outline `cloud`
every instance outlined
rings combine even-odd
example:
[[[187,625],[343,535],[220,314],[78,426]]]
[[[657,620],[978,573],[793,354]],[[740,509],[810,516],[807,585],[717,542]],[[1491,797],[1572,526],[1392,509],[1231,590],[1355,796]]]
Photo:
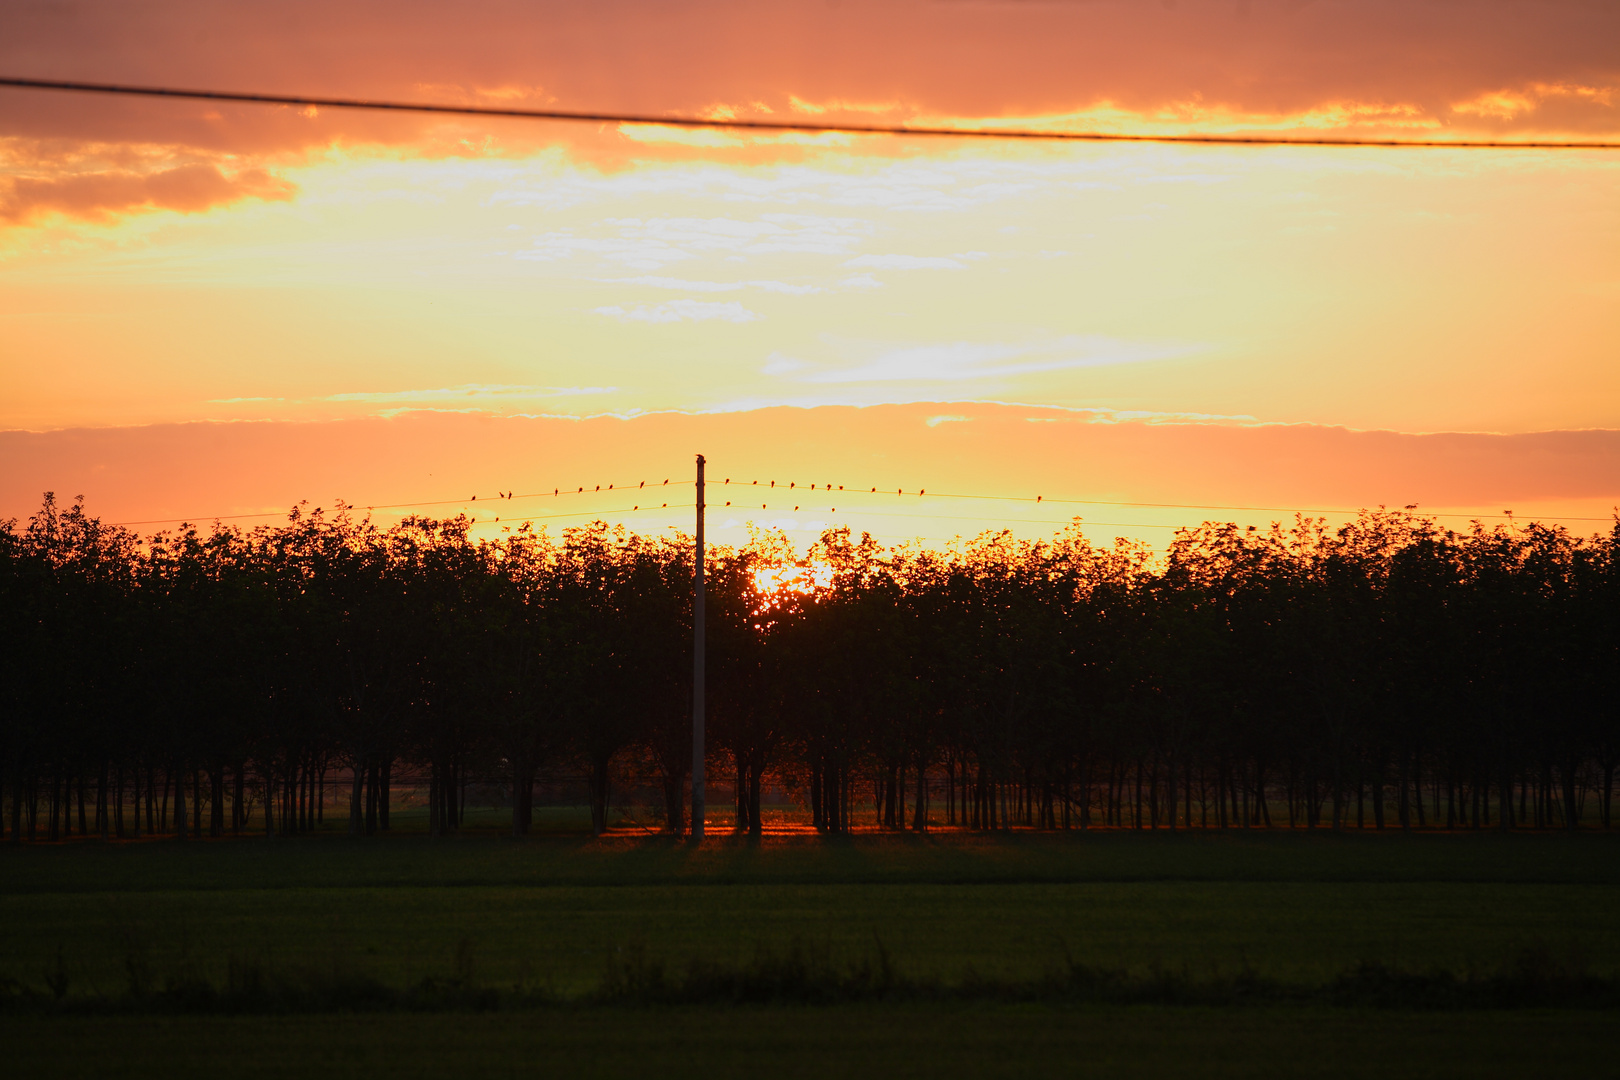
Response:
[[[568,260],[582,254],[590,254],[638,269],[659,269],[670,263],[693,258],[693,254],[661,241],[650,241],[625,236],[598,238],[576,236],[571,229],[548,233],[536,238],[531,249],[515,253],[518,260],[546,262]]]
[[[211,164],[194,163],[148,171],[120,169],[41,176],[24,176],[0,182],[0,220],[19,222],[54,213],[81,220],[101,221],[132,212],[159,210],[194,213],[246,199],[290,200],[298,190],[295,185],[258,167],[230,174]]]
[[[917,256],[901,254],[889,254],[885,255],[863,255],[843,263],[845,267],[884,270],[943,269],[966,269],[968,264],[955,257],[929,256]]]
[[[838,284],[844,287],[855,288],[880,288],[885,286],[883,282],[869,274],[862,274],[843,279]]]
[[[1620,84],[1605,86],[1590,86],[1575,84],[1550,84],[1537,82],[1518,89],[1500,89],[1483,92],[1470,99],[1452,104],[1451,110],[1457,114],[1499,121],[1509,121],[1526,116],[1549,105],[1584,106],[1596,110],[1610,109],[1620,102]]]
[[[795,285],[769,280],[758,280],[731,282],[696,281],[678,278],[644,275],[639,277],[604,279],[613,283],[642,285],[650,287],[693,292],[730,292],[751,288],[791,295],[806,295],[822,292],[821,287],[810,285]]]
[[[497,399],[593,395],[617,392],[615,387],[564,387],[502,384],[466,384],[461,386],[442,388],[392,391],[339,393],[315,400],[329,402],[461,403]],[[267,399],[232,399],[246,401]]]
[[[807,366],[805,362],[796,358],[788,356],[780,352],[772,352],[761,369],[761,373],[769,375],[781,375],[805,368]]]
[[[855,367],[817,370],[798,376],[800,381],[823,384],[922,382],[953,382],[1003,378],[1018,375],[1141,362],[1182,356],[1195,351],[1191,346],[1126,342],[1100,337],[1066,337],[1055,341],[1032,344],[961,342],[910,346],[890,351]]]
[[[878,154],[879,168],[848,171],[846,158],[830,167],[787,161],[769,169],[740,169],[718,166],[629,169],[606,175],[597,172],[556,175],[554,171],[508,178],[505,186],[490,198],[491,205],[555,210],[608,199],[633,199],[651,196],[680,196],[739,204],[816,205],[914,212],[951,212],[1028,195],[1051,183],[1053,175],[1090,174],[1107,167],[1091,160],[1049,159],[1034,167],[1031,162],[964,157],[945,163],[928,165],[913,161],[885,161]],[[1071,180],[1064,185],[1069,189],[1100,187],[1101,183]]]
[[[772,292],[793,295],[806,295],[818,293],[823,291],[820,287],[809,285],[794,285],[780,282],[765,280],[756,280],[745,283],[750,287]]]
[[[629,309],[616,305],[594,308],[594,313],[615,317],[622,322],[672,323],[685,320],[694,321],[718,320],[735,323],[758,321],[764,317],[744,307],[739,302],[715,302],[681,299],[655,305],[638,305]]]
[[[658,270],[671,263],[709,255],[816,254],[843,256],[871,233],[873,226],[864,220],[781,213],[761,215],[758,219],[708,218],[605,219],[598,226],[615,231],[615,236],[583,236],[570,229],[550,232],[535,238],[531,249],[517,253],[516,258],[533,261],[570,260],[581,254],[591,255],[635,269]],[[785,292],[793,287],[772,283]]]

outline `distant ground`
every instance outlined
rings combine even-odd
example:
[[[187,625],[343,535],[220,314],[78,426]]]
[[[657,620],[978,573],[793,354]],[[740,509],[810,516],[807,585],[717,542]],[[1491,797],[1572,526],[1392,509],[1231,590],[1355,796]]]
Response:
[[[1322,985],[1361,963],[1414,974],[1501,972],[1531,954],[1558,968],[1613,981],[1620,973],[1620,838],[1609,835],[1126,833],[768,838],[759,844],[722,836],[697,849],[660,837],[391,837],[35,845],[0,849],[0,980],[62,1001],[43,1014],[0,1016],[0,1042],[25,1074],[138,1074],[140,1061],[170,1060],[169,1073],[284,1071],[314,1058],[402,1072],[500,1073],[542,1059],[581,1075],[622,1075],[639,1056],[659,1058],[659,1075],[686,1075],[686,1064],[750,1061],[774,1075],[839,1074],[862,1067],[983,1075],[1085,1062],[1121,1075],[1192,1075],[1245,1075],[1247,1062],[1289,1060],[1288,1075],[1350,1075],[1350,1065],[1433,1075],[1495,1074],[1533,1047],[1540,1065],[1596,1063],[1617,1017],[1612,1007],[1502,1011],[1338,1008],[1284,1003],[1222,1008],[1044,1002],[875,1001],[857,1005],[578,1006],[626,956],[648,957],[678,973],[694,962],[737,968],[804,949],[836,966],[885,957],[903,977],[949,987],[974,979],[1025,983],[1075,964],[1145,980],[1163,972],[1194,985],[1246,975],[1296,986]],[[76,1003],[126,1001],[135,972],[152,987],[182,978],[222,986],[243,968],[404,988],[430,979],[540,995],[558,1004],[483,1015],[452,1013],[277,1017],[61,1015]]]

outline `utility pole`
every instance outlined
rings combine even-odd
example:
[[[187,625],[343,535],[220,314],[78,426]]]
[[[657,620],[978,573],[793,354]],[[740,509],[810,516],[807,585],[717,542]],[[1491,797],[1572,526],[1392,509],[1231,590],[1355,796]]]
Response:
[[[696,458],[696,533],[695,537],[694,602],[693,714],[692,723],[693,744],[691,789],[692,793],[692,814],[691,837],[694,842],[704,838],[705,814],[705,620],[705,551],[704,528],[705,504],[704,456],[700,454]]]

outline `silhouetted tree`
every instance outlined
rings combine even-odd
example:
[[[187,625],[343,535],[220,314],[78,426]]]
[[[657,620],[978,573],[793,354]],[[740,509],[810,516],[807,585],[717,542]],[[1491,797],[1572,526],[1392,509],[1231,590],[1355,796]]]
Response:
[[[936,551],[831,529],[804,553],[775,533],[708,553],[712,777],[731,785],[738,831],[761,833],[766,789],[795,793],[819,830],[928,828],[932,820],[972,828],[1573,828],[1612,825],[1615,765],[1620,764],[1620,525],[1591,538],[1532,522],[1448,531],[1410,509],[1368,511],[1337,529],[1309,517],[1262,530],[1215,522],[1180,531],[1161,560],[1139,545],[1091,546],[1077,522],[1048,542],[1021,541],[1002,531]],[[554,538],[528,529],[476,541],[469,519],[408,518],[393,527],[301,506],[282,524],[252,529],[184,527],[142,539],[50,497],[27,523],[0,522],[0,824],[10,840],[243,832],[292,837],[320,826],[328,784],[346,793],[351,834],[389,830],[395,790],[425,788],[430,832],[460,828],[471,791],[508,803],[514,835],[530,830],[537,782],[580,784],[596,830],[608,829],[616,791],[659,790],[665,829],[679,833],[690,766],[691,546],[686,537],[646,538],[597,522]]]

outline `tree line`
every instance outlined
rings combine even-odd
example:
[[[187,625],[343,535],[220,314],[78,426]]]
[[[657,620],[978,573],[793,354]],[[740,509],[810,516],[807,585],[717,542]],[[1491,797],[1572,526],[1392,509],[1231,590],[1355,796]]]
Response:
[[[1609,827],[1620,738],[1620,525],[1588,538],[1537,522],[1451,531],[1412,511],[1376,509],[1337,529],[1309,517],[1261,529],[1213,522],[1180,531],[1163,555],[1132,541],[1093,546],[1077,521],[1046,542],[994,532],[939,550],[830,529],[804,554],[773,533],[707,553],[708,775],[731,790],[735,828],[759,834],[765,790],[791,795],[820,830],[962,828],[1546,828]],[[186,528],[142,537],[49,497],[28,523],[0,522],[0,825],[14,842],[72,836],[298,834],[345,810],[351,834],[386,832],[404,771],[435,835],[461,827],[469,789],[499,792],[516,835],[531,829],[537,785],[564,779],[583,785],[595,832],[606,830],[615,790],[658,790],[663,829],[684,832],[689,778],[693,547],[688,537],[645,537],[599,522],[554,536],[527,528],[476,540],[469,519],[409,517],[394,526],[300,506],[279,526]]]

